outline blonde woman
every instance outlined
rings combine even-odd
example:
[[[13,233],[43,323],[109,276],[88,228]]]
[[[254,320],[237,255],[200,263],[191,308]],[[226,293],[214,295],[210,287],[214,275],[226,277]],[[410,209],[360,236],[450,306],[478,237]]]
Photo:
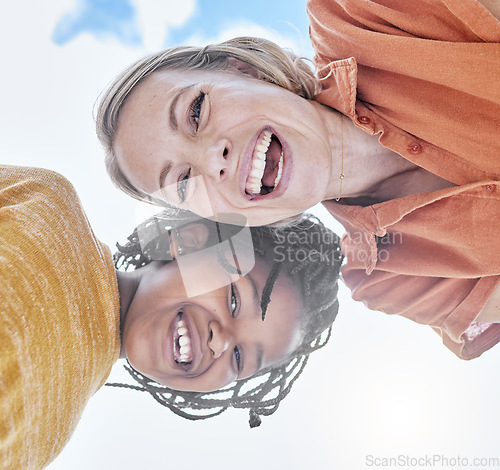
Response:
[[[310,33],[315,49],[316,74],[299,58],[262,39],[240,38],[202,48],[172,48],[141,60],[121,74],[102,97],[97,118],[98,135],[105,148],[108,171],[117,185],[133,197],[190,209],[201,214],[208,212],[240,212],[255,226],[292,217],[321,201],[347,230],[341,246],[348,260],[342,274],[355,299],[365,302],[369,308],[403,316],[435,328],[449,348],[464,360],[476,357],[500,340],[499,309],[500,251],[496,249],[500,218],[500,171],[498,66],[500,23],[479,1],[402,1],[310,0],[307,5],[311,21]]]

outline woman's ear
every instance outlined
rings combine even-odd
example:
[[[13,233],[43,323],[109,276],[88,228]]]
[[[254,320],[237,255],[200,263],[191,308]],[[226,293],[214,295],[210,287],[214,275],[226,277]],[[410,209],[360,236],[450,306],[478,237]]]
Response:
[[[209,229],[203,224],[194,222],[181,227],[176,231],[171,231],[170,244],[170,252],[174,258],[199,251],[205,248],[209,235]]]
[[[260,75],[259,71],[251,65],[245,62],[233,57],[228,57],[227,60],[228,68],[230,71],[234,71],[251,77],[259,79]]]

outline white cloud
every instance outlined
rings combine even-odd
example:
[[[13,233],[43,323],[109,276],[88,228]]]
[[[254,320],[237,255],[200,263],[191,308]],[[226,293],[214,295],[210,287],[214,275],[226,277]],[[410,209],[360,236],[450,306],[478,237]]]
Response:
[[[196,0],[165,0],[161,1],[155,0],[133,0],[138,12],[138,20],[143,34],[144,42],[144,46],[147,51],[154,51],[162,48],[165,41],[168,28],[173,26],[176,27],[182,26],[191,16],[195,12]]]
[[[212,36],[206,36],[196,33],[192,34],[185,43],[194,45],[201,46],[211,43],[215,43],[227,40],[239,36],[248,36],[261,37],[275,42],[282,47],[290,49],[297,54],[307,57],[312,57],[312,49],[307,32],[303,32],[291,27],[288,34],[284,34],[270,28],[267,28],[255,23],[247,21],[241,21],[233,23],[233,25],[219,32],[219,34]]]

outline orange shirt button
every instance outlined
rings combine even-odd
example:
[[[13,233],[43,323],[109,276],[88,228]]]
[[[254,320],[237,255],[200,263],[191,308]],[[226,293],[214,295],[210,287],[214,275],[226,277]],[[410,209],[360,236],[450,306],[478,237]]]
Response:
[[[371,120],[369,117],[365,116],[360,116],[359,119],[358,119],[361,124],[368,124],[372,121]]]
[[[418,143],[417,142],[410,144],[407,148],[408,152],[414,155],[416,155],[420,154],[422,150],[422,146]]]
[[[496,185],[492,184],[487,184],[489,185],[485,185],[484,188],[485,190],[493,192],[496,191],[497,188]]]

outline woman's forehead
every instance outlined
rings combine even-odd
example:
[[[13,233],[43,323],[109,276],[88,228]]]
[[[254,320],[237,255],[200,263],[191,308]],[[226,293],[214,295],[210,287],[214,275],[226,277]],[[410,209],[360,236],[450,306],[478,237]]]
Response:
[[[227,69],[214,70],[198,69],[171,69],[164,68],[155,71],[143,80],[137,87],[144,85],[151,90],[169,90],[173,95],[182,88],[194,86],[201,84],[229,84],[244,77],[240,72]]]

